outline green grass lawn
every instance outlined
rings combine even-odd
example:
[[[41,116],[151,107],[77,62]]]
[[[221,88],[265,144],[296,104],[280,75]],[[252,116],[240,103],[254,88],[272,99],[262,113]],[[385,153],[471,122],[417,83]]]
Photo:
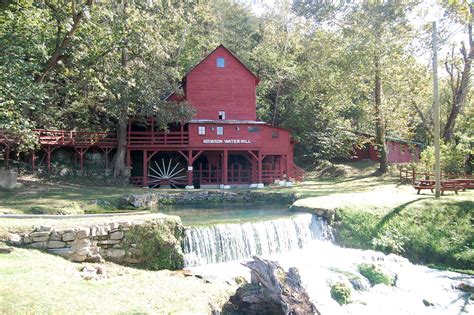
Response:
[[[402,254],[415,262],[430,263],[451,267],[474,270],[474,189],[456,194],[448,192],[438,200],[430,191],[424,191],[419,196],[410,184],[401,184],[396,174],[375,177],[371,176],[377,165],[366,161],[338,166],[343,169],[346,176],[330,179],[320,179],[309,173],[305,181],[292,187],[269,187],[259,191],[266,192],[294,192],[298,195],[297,205],[314,208],[337,209],[339,240],[343,245],[354,247],[375,249]],[[22,178],[19,187],[13,190],[0,190],[0,213],[81,213],[89,211],[100,211],[117,210],[117,199],[125,193],[144,193],[150,190],[128,186],[108,186],[86,181],[76,182],[40,181],[33,178]],[[0,226],[0,234],[16,224],[14,220],[5,220]]]
[[[93,181],[83,180],[80,182],[41,180],[31,177],[22,177],[19,181],[19,185],[14,189],[9,190],[5,189],[0,189],[0,213],[17,213],[40,214],[72,214],[83,213],[87,210],[100,210],[115,209],[117,205],[117,199],[125,193],[143,193],[143,189],[127,185],[115,186],[100,185]],[[103,202],[97,203],[98,199]]]
[[[159,271],[148,271],[125,267],[109,263],[105,264],[106,277],[98,280],[84,280],[80,275],[79,270],[82,264],[72,263],[61,258],[35,250],[15,249],[11,254],[0,254],[0,314],[151,314],[210,314],[212,305],[219,305],[224,303],[236,289],[224,283],[207,283],[203,280],[195,277],[185,277],[181,272]]]

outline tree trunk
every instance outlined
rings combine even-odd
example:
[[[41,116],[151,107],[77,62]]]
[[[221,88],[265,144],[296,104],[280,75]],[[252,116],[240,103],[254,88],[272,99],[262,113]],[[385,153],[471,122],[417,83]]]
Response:
[[[376,118],[375,122],[376,132],[376,140],[378,148],[380,165],[378,170],[382,175],[388,171],[387,159],[387,155],[385,141],[385,122],[383,114],[381,107],[382,97],[381,93],[382,93],[381,81],[380,72],[380,66],[378,57],[376,57],[374,61],[375,71],[375,99],[374,106]]]
[[[128,121],[127,108],[124,108],[121,113],[121,115],[118,124],[117,134],[117,138],[118,142],[117,149],[114,159],[114,177],[118,177],[128,175],[126,171],[126,166],[125,161],[127,150],[127,133]]]
[[[73,23],[71,28],[66,34],[59,45],[56,45],[56,49],[52,55],[49,59],[43,70],[35,79],[35,83],[42,83],[50,71],[56,66],[58,62],[62,57],[65,49],[67,49],[69,45],[72,38],[76,32],[80,24],[84,17],[84,12],[86,8],[92,6],[92,0],[88,0],[85,5],[78,13],[73,16]]]
[[[468,25],[469,45],[469,51],[467,51],[463,43],[460,51],[463,57],[464,67],[462,71],[460,80],[456,80],[454,77],[454,70],[450,71],[446,63],[446,69],[449,73],[451,82],[453,95],[451,109],[443,133],[443,139],[447,142],[451,141],[454,135],[454,130],[456,119],[461,111],[466,99],[468,93],[472,60],[474,57],[473,26],[474,5],[470,4],[469,8],[471,17]]]

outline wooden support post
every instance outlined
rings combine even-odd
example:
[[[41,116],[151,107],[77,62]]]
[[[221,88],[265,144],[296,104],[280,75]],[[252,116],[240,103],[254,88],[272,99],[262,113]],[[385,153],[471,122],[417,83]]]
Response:
[[[287,176],[286,181],[290,181],[291,176],[293,175],[291,169],[291,161],[289,155],[286,155],[286,170]]]
[[[279,180],[282,181],[284,180],[284,171],[283,173],[284,165],[283,156],[280,155],[279,158],[279,168],[280,172],[279,176]]]
[[[226,150],[225,149],[223,154],[222,171],[222,179],[224,187],[225,190],[227,185],[228,187],[228,151]]]
[[[183,140],[184,134],[184,128],[182,120],[180,123],[180,144],[183,145],[184,143],[184,138]]]
[[[187,184],[186,189],[194,189],[193,182],[193,152],[192,150],[188,150],[187,163],[188,161],[187,170]]]
[[[10,149],[7,145],[5,152],[4,157],[5,155],[5,161],[7,170],[9,167],[10,153]]]
[[[148,152],[147,150],[143,150],[143,188],[148,188],[148,160],[147,158]]]
[[[51,173],[51,146],[48,145],[46,148],[46,159],[48,171],[48,175],[49,174]]]
[[[35,153],[34,150],[31,154],[31,160],[32,172],[35,172],[36,167],[35,165],[35,161],[36,155],[35,157]]]
[[[84,153],[83,148],[80,148],[78,154],[79,152],[80,162],[80,170],[82,173],[83,169],[83,158],[85,151]]]
[[[127,151],[126,162],[127,160],[127,167],[130,168],[132,163],[131,160],[131,151],[129,148]]]
[[[154,129],[155,131],[154,124],[155,120],[153,117],[151,120],[151,140],[152,144],[155,144],[155,133]]]
[[[108,156],[111,150],[110,148],[105,148],[104,150],[105,168],[107,171],[108,167]]]
[[[258,183],[259,185],[263,183],[263,170],[262,166],[263,158],[260,151],[258,153]]]

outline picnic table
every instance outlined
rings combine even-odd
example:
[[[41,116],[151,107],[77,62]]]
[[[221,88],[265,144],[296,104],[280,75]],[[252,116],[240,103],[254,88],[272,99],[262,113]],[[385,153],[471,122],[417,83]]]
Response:
[[[459,186],[461,186],[463,191],[465,191],[467,189],[474,189],[474,179],[470,178],[471,179],[453,179],[453,181],[456,181]]]
[[[445,190],[446,191],[454,191],[456,195],[457,193],[458,195],[458,190],[465,190],[466,185],[461,182],[460,183],[458,179],[455,179],[451,180],[442,180],[441,183],[441,194],[443,195]],[[428,189],[433,193],[433,192],[435,188],[435,180],[429,179],[423,179],[419,180],[416,180],[413,185],[416,190],[419,195],[421,190]]]

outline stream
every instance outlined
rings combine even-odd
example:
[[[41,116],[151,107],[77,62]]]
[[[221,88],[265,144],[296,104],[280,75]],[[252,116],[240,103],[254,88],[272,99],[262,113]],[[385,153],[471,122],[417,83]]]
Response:
[[[433,269],[420,265],[412,264],[405,258],[392,254],[387,255],[377,251],[343,248],[333,244],[331,229],[322,218],[309,214],[288,215],[288,211],[281,212],[282,216],[276,216],[280,210],[269,211],[263,220],[256,209],[253,218],[250,214],[242,216],[242,212],[227,223],[211,223],[220,222],[219,213],[226,210],[219,210],[212,215],[210,210],[198,218],[191,216],[184,220],[190,226],[187,230],[183,246],[186,268],[207,278],[233,283],[236,276],[243,276],[250,280],[250,271],[239,263],[255,255],[278,261],[284,268],[295,267],[299,269],[302,280],[310,297],[322,314],[451,314],[474,314],[474,303],[469,294],[456,289],[461,282],[474,285],[474,277],[458,273]],[[357,270],[360,263],[373,263],[379,265],[396,279],[396,283],[393,287],[382,284],[372,286]],[[351,303],[342,306],[332,299],[330,293],[330,285],[338,282],[347,283],[352,289]],[[203,226],[206,216],[215,218]]]

